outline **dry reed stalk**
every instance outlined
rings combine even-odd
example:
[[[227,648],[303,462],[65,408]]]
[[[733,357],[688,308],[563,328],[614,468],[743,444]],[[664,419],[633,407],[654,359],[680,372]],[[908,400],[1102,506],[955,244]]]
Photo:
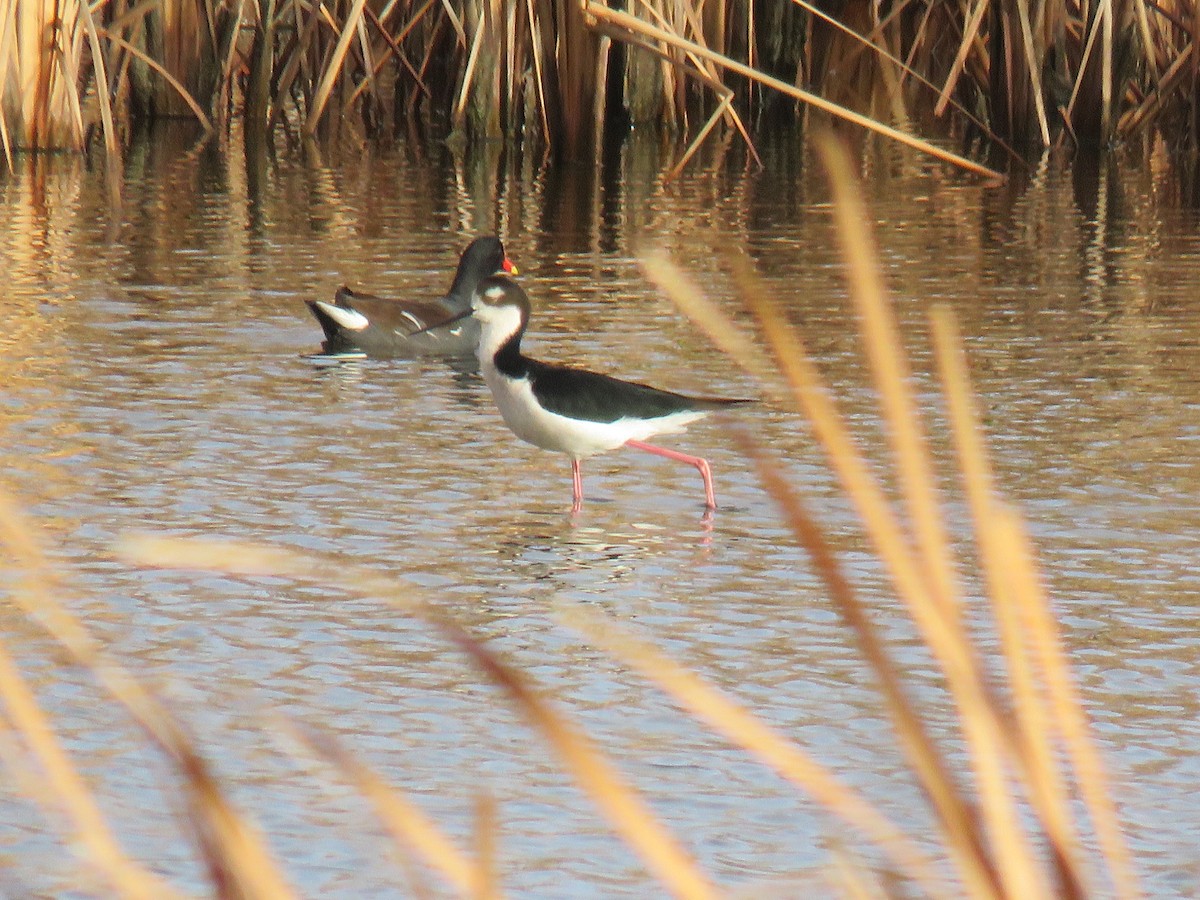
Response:
[[[347,89],[345,105],[350,106],[366,89],[376,111],[382,109],[382,100],[375,76],[376,68],[371,43],[368,36],[369,7],[364,6],[363,14],[357,22],[356,34],[361,61],[364,71],[361,83],[355,88],[349,79],[343,78],[343,82]]]
[[[1148,14],[1144,3],[1135,3],[1134,10],[1141,42],[1144,52],[1143,58],[1147,67],[1148,80],[1152,85],[1160,80],[1161,66],[1159,55],[1159,47],[1151,28]]]
[[[736,112],[733,107],[734,91],[722,85],[717,89],[718,82],[710,85],[721,99],[713,113],[699,130],[679,160],[664,177],[667,182],[678,177],[692,157],[707,138],[720,119],[731,115],[736,117]],[[763,165],[760,158],[744,127],[738,120],[738,125],[748,148],[758,164]]]
[[[600,85],[607,85],[613,44],[611,36],[600,32],[598,48],[596,83]],[[594,146],[598,149],[602,146],[602,137],[608,114],[608,100],[607,91],[603,91],[597,96],[593,114],[593,126],[592,137]]]
[[[462,84],[454,109],[455,128],[462,128],[467,119],[467,103],[472,100],[476,69],[479,65],[480,56],[486,46],[494,40],[492,32],[491,0],[476,0],[480,5],[479,15],[474,24],[475,35],[470,45],[470,51],[467,55],[467,67],[463,69]],[[486,54],[491,57],[491,49]],[[487,90],[480,87],[480,91]],[[481,131],[486,133],[486,129]]]
[[[546,93],[546,64],[543,58],[543,48],[545,41],[541,34],[541,22],[535,13],[534,0],[525,0],[526,12],[530,43],[530,53],[534,68],[534,82],[542,132],[548,142],[551,137],[549,103]]]
[[[760,348],[756,341],[715,303],[708,299],[697,281],[675,264],[663,250],[652,250],[640,258],[639,262],[648,279],[660,287],[711,340],[718,349],[737,361],[769,391],[777,402],[782,402],[787,395],[777,383],[778,369]]]
[[[604,24],[597,24],[592,29],[606,41],[618,40],[628,47],[642,49],[708,87],[720,99],[716,108],[704,125],[700,128],[680,159],[665,176],[668,181],[677,177],[721,118],[728,118],[740,135],[755,162],[762,167],[762,162],[746,127],[732,106],[734,91],[708,71],[711,67],[704,67],[701,60],[689,53],[687,63],[664,51],[652,42]],[[602,126],[597,113],[597,130]]]
[[[272,113],[270,101],[271,83],[274,72],[274,49],[276,30],[276,0],[258,0],[258,13],[253,42],[249,56],[249,78],[246,88],[244,120],[244,128],[250,147],[260,144],[267,135]],[[235,41],[230,47],[226,62],[232,64]],[[242,4],[239,4],[238,19],[240,23]]]
[[[660,28],[707,49],[708,44],[702,24],[696,11],[684,0],[678,0],[665,12],[655,7],[650,0],[641,0],[641,5]],[[681,63],[685,57],[704,82],[712,86],[717,96],[723,99],[731,99],[734,95],[732,90],[720,82],[718,69],[713,62],[685,51],[683,55],[668,53],[663,56],[668,63],[681,71],[688,71]],[[674,102],[681,113],[686,116],[686,102],[681,96],[673,97],[668,94],[666,98],[668,103]],[[735,112],[729,104],[725,104],[730,122],[745,133]],[[680,91],[684,85],[678,83],[677,87]],[[746,134],[747,143],[752,146]],[[754,65],[751,57],[750,66]]]
[[[768,75],[727,57],[648,24],[627,13],[611,9],[595,0],[584,0],[584,11],[596,20],[607,23],[623,31],[655,40],[664,45],[687,51],[714,62],[728,70],[830,114],[958,167],[996,182],[1003,181],[1004,176],[998,172],[893,128]]]
[[[1110,131],[1110,123],[1112,116],[1114,34],[1114,23],[1113,0],[1100,0],[1098,11],[1102,23],[1101,114],[1100,137],[1102,141],[1107,141]],[[1193,39],[1197,32],[1193,31]],[[1195,13],[1193,19],[1195,25]]]
[[[242,24],[252,9],[258,13],[258,23],[262,21],[262,0],[241,0],[235,3],[223,3],[216,0],[143,0],[109,22],[108,30],[136,47],[142,62],[153,60],[154,77],[133,79],[130,99],[151,118],[191,117],[199,107],[223,121],[228,121],[226,109],[234,88],[233,64],[238,49]],[[246,107],[252,104],[248,95],[242,98]],[[121,63],[125,66],[130,59],[126,54]]]
[[[461,18],[454,8],[452,0],[441,0],[442,7],[455,32],[459,47],[466,48],[468,41],[466,34]]]
[[[405,26],[394,36],[387,31],[384,24],[388,12],[386,8],[383,14],[378,15],[367,5],[364,12],[381,37],[387,48],[373,67],[371,79],[365,79],[350,96],[348,103],[354,102],[368,83],[372,85],[391,56],[395,56],[414,81],[418,91],[426,97],[430,96],[430,90],[406,54],[401,45],[410,32],[420,24],[423,18],[436,0],[425,0]]]
[[[631,40],[631,36],[620,37],[617,31],[617,37],[630,45],[648,50],[679,71],[705,84],[720,100],[706,123],[700,129],[680,159],[667,175],[668,180],[676,178],[720,119],[725,118],[738,131],[756,164],[763,165],[747,129],[732,104],[735,92],[721,81],[716,63],[690,52],[684,52],[683,59],[658,47],[652,42],[639,39]],[[683,37],[688,33],[693,34],[696,45],[706,47],[702,26],[696,14],[686,2],[679,2],[673,8],[675,21],[682,19],[688,27],[682,30],[675,26],[646,0],[642,0],[643,4],[662,29]],[[686,104],[679,98],[678,107],[686,112]]]
[[[79,7],[91,48],[92,64],[101,116],[102,128],[105,144],[106,182],[109,192],[109,202],[112,207],[119,207],[121,200],[121,167],[120,150],[117,137],[109,94],[109,84],[105,66],[105,58],[101,49],[98,30],[87,2],[81,2]]]
[[[1139,105],[1127,111],[1118,122],[1116,129],[1118,136],[1128,137],[1146,129],[1155,122],[1166,108],[1166,103],[1170,96],[1188,80],[1194,60],[1198,58],[1194,50],[1195,45],[1190,42],[1181,54],[1171,63],[1157,84],[1156,89],[1148,94]]]
[[[276,86],[271,105],[271,118],[267,128],[272,131],[276,122],[285,119],[285,111],[294,85],[298,78],[302,86],[310,86],[314,81],[311,57],[320,19],[314,10],[305,20],[301,0],[294,0],[290,7],[292,15],[291,26],[293,33],[284,61],[278,66],[272,65],[273,71],[277,72]],[[311,96],[306,104],[311,109]]]
[[[0,66],[7,71],[11,58],[11,48],[15,39],[12,24],[15,7],[15,0],[0,0]],[[8,121],[9,117],[6,96],[8,92],[8,75],[0,75],[0,140],[3,144],[5,157],[10,173],[15,171],[13,159],[13,148]]]
[[[1076,848],[1072,830],[1067,824],[1070,818],[1069,802],[1062,790],[1057,788],[1058,780],[1052,749],[1044,746],[1025,760],[1025,778],[1034,783],[1027,789],[1032,803],[1039,813],[1041,823],[1047,830],[1060,860],[1064,864],[1059,889],[1078,895],[1077,867],[1071,864],[1071,858]],[[1036,697],[1030,679],[1032,668],[1028,650],[1021,636],[1022,627],[1030,624],[1014,616],[1013,602],[1026,612],[1040,611],[1047,620],[1052,621],[1045,612],[1047,608],[1036,587],[1036,577],[1026,577],[1026,583],[1011,588],[995,598],[994,605],[1009,661],[1010,682],[1015,682],[1014,687],[1017,702],[1029,704],[1024,713],[1040,726],[1046,722],[1047,717],[1038,713],[1041,698]],[[996,584],[1004,573],[1030,572],[1028,547],[1024,553],[991,554],[985,561],[985,574]],[[967,452],[959,455],[977,476],[985,472],[980,441],[974,440],[959,446]],[[1003,518],[994,510],[985,510],[983,498],[976,496],[976,515],[986,517],[987,521],[977,521],[978,532],[986,543],[991,522]],[[1020,855],[1011,855],[1008,862],[1033,866],[1037,861],[1028,857],[1030,850],[1013,842],[1010,850]],[[965,390],[964,381],[965,370],[950,372],[944,382],[946,391],[956,390],[952,377],[957,376],[959,390]],[[972,488],[977,491],[986,489],[991,480],[985,477]],[[1024,887],[1014,884],[1018,891],[1014,896],[1028,896],[1029,885]],[[1053,739],[1054,729],[1036,734],[1038,738]],[[843,234],[848,235],[853,226],[843,221]],[[960,437],[968,426],[961,422],[957,430]],[[1004,821],[1012,821],[1012,812],[1004,813]],[[860,245],[864,240],[860,235],[852,241]],[[960,397],[956,407],[962,412],[963,403]],[[843,171],[842,180],[848,182],[848,171]],[[1004,713],[997,707],[992,714],[998,716]],[[1076,702],[1075,718],[1080,718]],[[1109,857],[1115,862],[1121,854]],[[996,721],[997,728],[1002,729],[1003,725]],[[878,385],[881,391],[887,390],[883,385]],[[837,165],[845,166],[844,158]],[[1066,662],[1060,658],[1060,666]],[[1051,683],[1048,678],[1042,683]],[[894,417],[888,418],[895,424]]]
[[[986,827],[975,819],[970,798],[958,788],[904,692],[900,674],[853,593],[827,543],[791,488],[758,448],[747,446],[766,488],[779,503],[798,541],[808,550],[840,613],[852,628],[883,689],[898,737],[942,824],[941,838],[972,896],[1035,897],[1083,897],[1095,889],[1084,859],[1071,797],[1060,767],[1065,753],[1100,839],[1101,856],[1121,897],[1140,895],[1088,725],[1019,518],[996,500],[960,351],[945,313],[935,316],[935,344],[980,549],[980,563],[1001,645],[1001,660],[1017,722],[1016,737],[1007,732],[1008,706],[983,677],[979,648],[947,600],[957,597],[953,565],[919,428],[891,315],[887,311],[860,200],[854,192],[845,159],[828,139],[821,150],[831,177],[840,237],[893,449],[899,480],[914,520],[929,519],[916,527],[917,550],[911,552],[898,532],[878,487],[868,476],[796,336],[740,260],[734,266],[744,300],[753,309],[782,370],[861,517],[931,654],[942,666],[964,736]],[[687,314],[697,307],[696,288],[675,276],[668,262],[659,259],[646,270]],[[697,320],[724,331],[727,323],[707,310],[701,294]],[[744,360],[749,371],[763,371],[754,351]],[[736,346],[746,338],[724,336],[725,346]]]
[[[38,150],[82,146],[83,128],[79,90],[72,76],[78,69],[82,45],[79,24],[79,0],[0,0],[0,119],[4,122],[3,129],[16,148]]]
[[[449,619],[438,623],[443,633],[474,660],[491,681],[505,690],[518,708],[554,749],[568,770],[634,852],[640,856],[650,870],[673,895],[683,898],[704,898],[717,896],[716,890],[689,855],[660,823],[644,800],[622,779],[616,770],[586,736],[559,711],[553,709],[534,687],[528,678],[502,663],[494,654]]]
[[[992,841],[997,849],[997,866],[1010,896],[1047,896],[1050,889],[1036,865],[1030,839],[1021,823],[1014,794],[1006,772],[1010,763],[1001,711],[991,703],[977,656],[963,627],[958,608],[959,595],[923,435],[909,387],[910,377],[903,359],[895,324],[886,300],[874,249],[865,225],[865,208],[854,185],[846,156],[827,138],[818,145],[833,188],[835,216],[851,288],[883,415],[893,447],[894,464],[916,532],[917,552],[922,556],[923,582],[916,591],[900,590],[913,617],[945,675],[959,710],[960,725],[971,748],[970,758]]]
[[[81,82],[78,69],[82,54],[83,31],[77,27],[79,15],[79,3],[70,5],[71,15],[51,23],[47,31],[53,35],[54,41],[52,45],[51,56],[61,75],[62,92],[69,110],[72,125],[71,144],[77,147],[83,146],[84,124],[82,111]],[[52,144],[43,149],[53,149],[62,145]]]
[[[1034,563],[1035,554],[1022,522],[1012,513],[1002,510],[999,514],[1001,539],[1004,543],[1004,555],[1016,586],[1014,592],[1022,601],[1022,617],[1033,646],[1033,652],[1050,698],[1052,714],[1062,731],[1078,784],[1101,844],[1103,855],[1120,897],[1138,898],[1141,894],[1130,854],[1122,832],[1102,758],[1093,738],[1055,620]]]
[[[430,867],[439,872],[461,896],[478,896],[476,885],[490,882],[469,859],[437,826],[419,807],[402,792],[386,784],[381,777],[334,739],[331,734],[288,720],[283,727],[311,751],[338,769],[342,774],[374,807],[377,816],[402,854],[408,855],[409,848],[417,853]]]
[[[962,629],[957,614],[948,615],[945,600],[925,603],[936,595],[927,593],[929,583],[921,565],[915,558],[897,516],[892,511],[885,495],[836,410],[810,358],[770,301],[762,294],[747,297],[748,304],[763,324],[765,334],[816,436],[824,448],[847,496],[854,501],[881,560],[885,563],[900,594],[908,600],[918,621],[933,643],[949,655],[948,666],[963,673],[975,672],[976,666],[957,639]]]
[[[694,861],[661,824],[643,799],[622,779],[609,761],[574,724],[547,702],[529,679],[512,669],[448,616],[391,578],[349,568],[340,560],[341,584],[348,589],[379,598],[407,610],[432,625],[477,664],[491,682],[505,691],[519,710],[557,753],[565,768],[619,834],[667,889],[679,897],[712,897],[716,891]],[[213,570],[235,575],[270,575],[324,586],[331,561],[262,546],[201,540],[175,539],[144,536],[127,538],[119,549],[120,556],[136,565]]]
[[[935,351],[948,406],[956,450],[971,511],[982,570],[1000,636],[1013,696],[1013,708],[1032,786],[1031,794],[1053,845],[1064,882],[1078,886],[1074,893],[1086,896],[1093,894],[1085,868],[1080,864],[1081,847],[1071,814],[1069,796],[1058,766],[1055,745],[1063,736],[1050,707],[1027,636],[1029,624],[1020,607],[1031,592],[1013,588],[1010,574],[1023,563],[1004,551],[997,529],[1000,515],[959,338],[949,310],[937,309],[931,314]]]
[[[1053,139],[1051,99],[1068,133],[1098,143],[1154,127],[1193,140],[1187,93],[1165,79],[1192,47],[1197,18],[1172,4],[995,2],[849,4],[838,19],[806,0],[790,0],[808,16],[808,39],[798,29],[806,21],[742,0],[638,0],[617,11],[596,0],[580,4],[545,0],[422,0],[421,4],[387,0],[379,14],[362,0],[312,5],[305,0],[258,0],[255,7],[260,40],[243,109],[264,138],[296,111],[306,134],[357,106],[371,131],[389,111],[377,77],[388,60],[395,58],[412,82],[398,81],[390,111],[395,124],[427,98],[446,102],[453,121],[461,123],[470,97],[485,135],[541,132],[549,148],[579,157],[587,134],[598,134],[623,104],[635,118],[684,129],[699,97],[706,107],[703,125],[691,133],[679,166],[685,165],[723,118],[754,148],[741,117],[761,117],[773,91],[929,153],[927,142],[768,74],[795,68],[794,80],[861,97],[867,111],[889,101],[891,119],[902,124],[912,116],[902,88],[910,79],[940,92],[933,110],[940,117],[950,105],[997,145],[1016,155],[998,132],[1047,144]],[[162,115],[190,110],[202,123],[212,114],[225,127],[237,77],[238,35],[252,5],[214,0],[147,0],[109,14],[108,26],[92,30],[112,40],[97,53],[95,35],[89,35],[95,69],[80,65],[80,0],[0,0],[0,57],[16,75],[0,88],[0,134],[10,166],[13,146],[81,145],[87,132],[79,114],[91,90],[112,109],[100,111],[107,154],[113,154],[115,128],[136,106]],[[621,97],[610,97],[605,37],[654,54],[629,53]],[[128,77],[135,60],[154,70],[150,80]],[[1056,100],[1060,84],[1072,93],[1065,112]],[[277,88],[270,104],[263,103],[264,78]],[[433,60],[443,88],[426,83]],[[856,42],[850,47],[826,39],[835,32]],[[962,167],[962,159],[941,151],[935,155]],[[60,27],[45,29],[52,8]],[[457,43],[449,47],[445,26],[453,29]],[[869,50],[869,66],[855,62]],[[975,104],[991,111],[976,116]],[[277,47],[276,34],[290,35]]]
[[[848,858],[844,852],[835,852],[832,870],[827,875],[830,886],[838,891],[838,896],[850,900],[885,900],[889,895],[883,886],[868,880],[867,874],[861,865]]]
[[[285,899],[293,896],[255,829],[227,801],[194,744],[157,695],[107,657],[83,625],[54,598],[59,586],[31,529],[9,497],[0,492],[0,541],[26,575],[23,589],[12,596],[24,612],[65,648],[73,660],[129,712],[131,717],[176,766],[183,779],[198,844],[214,884],[248,896]]]
[[[807,551],[842,619],[849,625],[864,657],[875,675],[877,687],[883,694],[892,725],[919,786],[924,790],[938,822],[940,838],[968,893],[972,898],[1000,897],[999,877],[989,858],[979,824],[978,810],[960,787],[940,747],[933,740],[919,710],[905,688],[902,667],[895,662],[887,646],[816,521],[809,514],[796,490],[781,476],[779,460],[769,458],[763,450],[747,442],[743,449],[755,463],[761,482],[779,506],[799,546]]]
[[[977,813],[956,784],[948,766],[904,688],[901,675],[818,526],[804,508],[793,488],[779,474],[779,468],[750,444],[744,448],[757,464],[760,478],[781,508],[799,544],[809,553],[842,617],[851,627],[885,697],[894,728],[919,784],[928,795],[939,824],[941,838],[972,897],[999,897],[995,873],[987,857],[977,823]],[[802,410],[842,482],[844,493],[854,500],[880,557],[914,581],[909,593],[917,591],[915,569],[888,506],[838,415],[811,359],[765,289],[744,267],[738,274],[742,297],[756,317],[781,374],[792,390],[792,403]],[[704,294],[663,268],[668,276],[657,282],[667,295],[704,330],[711,317],[692,315]],[[712,339],[722,332],[707,332]]]
[[[855,187],[846,157],[827,135],[817,143],[833,189],[833,210],[852,298],[858,313],[862,340],[869,361],[892,448],[899,483],[904,491],[908,514],[915,527],[916,549],[921,556],[926,593],[931,597],[945,623],[952,628],[961,625],[960,596],[956,582],[931,461],[926,450],[927,444],[910,387],[911,377],[899,339],[898,328],[888,300],[872,237],[866,227],[867,215],[864,201]]]
[[[5,160],[10,174],[15,173],[14,157],[13,156],[14,152],[8,128],[7,122],[2,110],[0,110],[0,141],[3,145]]]
[[[10,657],[4,644],[0,641],[0,698],[4,702],[13,731],[20,736],[37,761],[41,772],[36,799],[49,807],[59,807],[75,825],[75,841],[86,856],[104,875],[115,893],[128,898],[171,898],[180,896],[175,890],[128,857],[114,836],[96,802],[91,788],[80,774],[59,742],[46,715]]]
[[[504,125],[509,133],[515,133],[518,126],[516,115],[520,96],[521,77],[518,71],[525,69],[522,54],[523,47],[518,45],[517,39],[519,20],[523,11],[518,3],[504,3],[503,16],[503,46],[506,51],[499,79],[502,83],[503,105],[509,113]]]
[[[603,85],[597,86],[595,82],[595,67],[589,64],[594,58],[598,37],[593,34],[585,17],[585,6],[580,2],[554,3],[556,8],[555,29],[558,45],[557,85],[559,106],[561,111],[561,134],[553,136],[568,156],[578,157],[582,152],[592,118],[590,112]]]
[[[102,125],[106,151],[106,158],[111,169],[115,167],[119,161],[119,150],[109,94],[109,87],[98,30],[87,3],[80,3],[80,14],[84,22],[92,54],[92,65],[96,80],[96,89],[101,113]]]
[[[159,74],[178,95],[189,108],[203,129],[207,132],[211,132],[213,126],[207,114],[183,84],[176,79],[162,64],[148,55],[144,51],[128,41],[105,29],[100,29],[100,33],[113,43],[125,50],[132,56],[145,64]]]
[[[1018,15],[1027,70],[1032,92],[1043,147],[1049,147],[1051,142],[1048,123],[1043,96],[1044,94],[1040,72],[1043,53],[1039,53],[1034,44],[1033,32],[1030,23],[1029,0],[1017,0],[1016,6]]]
[[[1007,875],[1026,874],[1026,880],[1009,885],[1018,897],[1038,889],[1027,839],[1021,834],[1014,796],[1004,774],[1008,754],[1003,713],[990,698],[968,636],[962,631],[958,611],[959,597],[949,549],[939,513],[940,506],[914,405],[908,387],[910,378],[900,354],[895,322],[884,300],[882,282],[874,262],[875,255],[864,227],[865,211],[857,194],[835,190],[835,207],[852,289],[877,390],[892,441],[899,481],[905,491],[911,517],[916,524],[917,545],[925,558],[925,570],[929,575],[928,594],[951,626],[947,635],[954,646],[935,653],[946,668],[948,683],[959,705],[964,730],[974,747],[972,759],[977,762],[976,779],[984,788],[984,809],[991,817],[993,833],[1008,836],[1000,845],[1006,854],[997,865]],[[850,186],[849,171],[843,168],[833,180],[834,185]],[[844,159],[825,153],[826,166],[844,164]],[[919,594],[909,600],[920,603]]]
[[[1102,31],[1098,17],[1092,22],[1091,26],[1087,31],[1087,38],[1072,86],[1072,91],[1065,110],[1065,116],[1073,125],[1077,125],[1075,112],[1081,94],[1087,94],[1086,76],[1090,73],[1089,65],[1092,61],[1096,43]],[[1091,96],[1085,96],[1084,107],[1096,99]]]
[[[497,865],[498,825],[498,811],[496,801],[488,793],[482,793],[477,797],[475,818],[476,880],[472,887],[471,896],[482,900],[497,900],[504,895],[500,888],[499,870]]]
[[[331,93],[342,72],[342,68],[351,42],[361,21],[366,0],[354,0],[350,10],[338,34],[338,38],[315,93],[304,124],[304,133],[312,136],[318,127]]]
[[[750,753],[799,790],[813,797],[828,813],[861,832],[882,849],[898,870],[934,896],[950,896],[950,889],[936,874],[931,860],[903,832],[853,790],[844,786],[836,776],[752,713],[691,672],[669,659],[645,641],[639,640],[608,617],[578,607],[562,612],[561,619],[606,653],[639,673],[672,698],[680,707],[734,745]]]
[[[1022,786],[1036,807],[1040,807],[1037,785],[1049,781],[1029,774],[1038,759],[1014,758],[1005,735],[1004,710],[985,687],[978,663],[962,668],[945,668],[947,683],[960,709],[960,724],[971,747],[971,757],[989,826],[989,835],[997,853],[997,865],[1010,896],[1049,896],[1049,885],[1042,874],[1029,836],[1023,826],[1006,770],[1015,763],[1023,761],[1025,782]],[[897,450],[898,457],[918,452],[924,441],[916,431],[916,416],[911,404],[901,398],[907,390],[907,373],[885,362],[899,346],[894,326],[882,301],[882,289],[873,273],[873,255],[864,230],[865,214],[852,182],[846,157],[827,141],[822,147],[822,156],[831,174],[840,232],[855,299],[860,307],[860,317],[887,423],[894,430],[907,430],[912,435],[905,448]],[[924,493],[932,490],[913,464],[900,463],[901,481]],[[948,635],[967,659],[976,656],[969,638],[961,629]],[[937,647],[928,633],[926,641],[945,667],[959,651]],[[1059,833],[1060,814],[1041,815],[1042,826]],[[1068,887],[1073,883],[1071,867],[1065,866],[1059,887]],[[937,541],[938,535],[927,534],[918,540]],[[949,565],[947,556],[936,560],[934,565]],[[941,579],[930,587],[939,590]],[[1019,646],[1011,651],[1020,656]]]
[[[934,111],[937,116],[943,115],[959,79],[964,71],[968,55],[971,51],[986,13],[990,5],[990,0],[975,0],[974,8],[966,20],[958,50],[947,77]]]

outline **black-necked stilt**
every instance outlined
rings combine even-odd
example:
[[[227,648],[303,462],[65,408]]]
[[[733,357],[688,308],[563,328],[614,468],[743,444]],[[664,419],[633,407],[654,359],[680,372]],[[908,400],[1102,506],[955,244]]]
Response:
[[[716,508],[710,466],[704,459],[644,443],[645,439],[657,434],[680,431],[690,423],[720,408],[754,401],[691,397],[577,368],[545,363],[523,356],[520,345],[529,321],[532,306],[523,288],[504,276],[494,275],[482,280],[472,299],[472,312],[480,324],[478,351],[482,372],[506,424],[518,437],[541,448],[566,453],[572,460],[573,510],[579,510],[583,499],[581,460],[625,445],[696,466],[703,478],[707,508]]]
[[[305,301],[326,335],[321,350],[327,355],[390,358],[429,354],[452,356],[469,356],[478,345],[479,327],[473,322],[456,320],[469,312],[471,298],[481,279],[499,271],[516,273],[516,268],[507,258],[501,241],[495,237],[478,237],[463,252],[449,293],[441,299],[430,301],[413,301],[383,298],[356,292],[347,287],[338,289],[334,302]]]

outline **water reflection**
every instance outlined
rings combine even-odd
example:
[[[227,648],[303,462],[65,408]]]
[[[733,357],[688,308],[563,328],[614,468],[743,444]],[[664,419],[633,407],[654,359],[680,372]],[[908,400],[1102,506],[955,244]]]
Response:
[[[0,265],[8,278],[0,339],[0,463],[63,564],[79,575],[81,606],[122,659],[166,684],[240,796],[258,809],[303,892],[385,893],[396,884],[353,797],[304,782],[302,769],[257,729],[267,709],[326,724],[460,835],[468,834],[478,786],[498,796],[513,893],[557,897],[563,884],[604,885],[605,893],[643,895],[649,884],[485,682],[433,634],[398,610],[341,592],[335,568],[327,589],[126,570],[109,559],[112,541],[131,528],[262,540],[410,577],[542,682],[548,693],[613,747],[677,831],[731,884],[813,869],[825,860],[813,809],[674,713],[663,699],[557,624],[558,606],[583,602],[641,628],[835,766],[901,819],[919,802],[905,782],[864,669],[746,462],[720,424],[697,423],[676,444],[713,462],[720,510],[704,521],[694,471],[624,452],[597,458],[587,472],[587,505],[572,519],[566,460],[520,444],[506,431],[474,369],[423,359],[317,367],[303,358],[320,338],[301,301],[350,283],[383,293],[438,296],[462,244],[483,230],[505,238],[536,307],[530,352],[699,394],[752,395],[758,391],[646,284],[635,259],[643,247],[663,245],[722,303],[734,300],[721,252],[747,252],[798,326],[872,459],[887,453],[847,304],[824,185],[793,134],[762,141],[766,169],[746,171],[736,147],[669,182],[661,148],[636,136],[596,166],[545,170],[538,155],[513,149],[330,148],[248,162],[168,130],[130,153],[116,242],[102,177],[67,159],[37,158],[1,185]],[[1124,807],[1152,893],[1187,893],[1194,887],[1195,700],[1200,654],[1194,634],[1200,375],[1200,246],[1194,210],[1174,208],[1160,155],[1141,168],[1049,159],[1001,189],[985,190],[926,163],[866,148],[881,256],[946,461],[924,335],[929,304],[950,304],[960,317],[1002,484],[1030,515],[1106,751],[1123,784]],[[6,626],[73,750],[107,775],[100,790],[132,845],[198,883],[170,822],[146,821],[141,800],[160,791],[152,772],[111,761],[148,755],[83,682],[64,682],[34,629],[9,612]],[[737,419],[779,454],[907,663],[927,671],[845,504],[796,419],[764,404]],[[62,893],[52,867],[17,866],[33,893]],[[33,824],[15,826],[21,848],[48,843]],[[3,800],[5,822],[31,823],[29,811]]]
[[[485,534],[491,550],[485,550],[496,570],[485,577],[501,585],[513,580],[537,582],[552,591],[575,588],[602,598],[620,584],[645,572],[648,566],[691,566],[710,558],[713,529],[712,516],[698,513],[693,520],[668,523],[631,520],[629,510],[619,508],[613,500],[590,500],[579,513],[571,513],[568,503],[555,509],[543,502],[540,509],[501,508],[478,512],[472,524]]]

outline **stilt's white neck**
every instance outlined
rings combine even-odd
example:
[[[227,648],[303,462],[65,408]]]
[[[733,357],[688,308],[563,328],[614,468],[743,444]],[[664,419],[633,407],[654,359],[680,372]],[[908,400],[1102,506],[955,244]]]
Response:
[[[515,306],[509,305],[494,306],[480,305],[474,308],[474,316],[480,322],[481,334],[477,353],[482,365],[486,366],[492,364],[497,353],[515,337],[519,336],[526,326],[527,322],[522,310]]]

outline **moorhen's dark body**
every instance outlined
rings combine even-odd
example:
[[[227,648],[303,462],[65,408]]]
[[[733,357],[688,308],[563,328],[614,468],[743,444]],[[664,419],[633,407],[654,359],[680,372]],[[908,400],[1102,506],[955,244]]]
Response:
[[[497,237],[477,237],[463,252],[450,290],[443,298],[427,301],[413,301],[378,297],[342,287],[335,294],[334,302],[305,301],[324,331],[323,353],[333,356],[371,357],[384,359],[422,355],[473,356],[479,340],[479,326],[475,320],[459,318],[470,309],[471,297],[481,280],[498,272],[516,273],[516,269],[506,256],[502,243]]]

